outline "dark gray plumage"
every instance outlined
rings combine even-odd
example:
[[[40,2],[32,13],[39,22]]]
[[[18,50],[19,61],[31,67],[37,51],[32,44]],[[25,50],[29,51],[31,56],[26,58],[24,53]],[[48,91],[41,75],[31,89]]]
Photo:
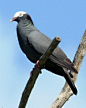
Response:
[[[26,55],[29,60],[34,63],[36,63],[37,60],[39,60],[40,56],[44,53],[50,44],[52,40],[45,35],[41,33],[38,29],[35,28],[32,20],[30,16],[25,12],[19,11],[21,12],[17,12],[14,16],[14,18],[10,21],[16,21],[18,22],[17,29],[17,34],[19,43],[22,50]],[[74,94],[77,94],[77,90],[72,80],[71,81],[71,76],[73,76],[66,71],[69,70],[70,70],[76,73],[77,73],[77,71],[74,67],[73,63],[69,60],[64,52],[63,52],[58,46],[50,56],[47,62],[46,63],[44,68],[54,73],[64,77],[71,88]]]

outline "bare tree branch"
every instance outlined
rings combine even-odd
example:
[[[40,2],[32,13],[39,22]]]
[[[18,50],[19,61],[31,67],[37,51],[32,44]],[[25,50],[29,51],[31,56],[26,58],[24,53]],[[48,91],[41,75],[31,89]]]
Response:
[[[35,66],[32,73],[33,73],[29,80],[28,81],[22,95],[20,103],[18,108],[25,108],[27,102],[31,92],[34,86],[36,80],[38,76],[41,69],[46,62],[49,57],[53,51],[59,43],[61,40],[59,37],[55,37],[57,38],[54,38],[51,44],[45,53],[40,57],[39,62],[39,66],[40,70],[39,71],[38,67]]]
[[[49,108],[61,108],[70,97],[71,95],[72,97],[73,93],[67,83],[68,82],[66,82],[60,94],[59,95]],[[75,67],[78,72],[79,72],[80,67],[84,57],[86,53],[86,29],[85,32],[82,38],[76,53],[73,61]],[[71,72],[73,75],[74,76],[72,80],[75,82],[76,82],[78,75],[79,74],[76,74],[72,72]]]

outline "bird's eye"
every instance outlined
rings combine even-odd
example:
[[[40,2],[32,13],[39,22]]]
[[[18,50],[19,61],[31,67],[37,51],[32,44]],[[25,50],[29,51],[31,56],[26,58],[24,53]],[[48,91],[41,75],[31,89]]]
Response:
[[[22,17],[24,15],[21,13],[20,12],[19,17]]]

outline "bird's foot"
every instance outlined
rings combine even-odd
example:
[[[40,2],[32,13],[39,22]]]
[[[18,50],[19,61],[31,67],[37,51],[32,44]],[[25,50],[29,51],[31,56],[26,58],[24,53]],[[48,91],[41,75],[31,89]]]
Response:
[[[38,59],[35,65],[35,67],[37,67],[40,72],[40,75],[42,73],[40,69],[39,62],[39,61]]]
[[[36,63],[35,66],[36,67],[39,69],[39,60],[38,59]]]
[[[33,69],[30,74],[31,77],[33,73],[33,71],[35,68],[36,66],[39,71],[40,71],[40,75],[42,73],[39,67],[40,67],[39,64],[39,60],[38,60],[35,65]]]

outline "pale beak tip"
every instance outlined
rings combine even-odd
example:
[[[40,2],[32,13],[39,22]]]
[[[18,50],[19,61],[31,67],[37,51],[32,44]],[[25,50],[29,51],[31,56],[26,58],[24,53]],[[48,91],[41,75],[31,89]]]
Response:
[[[11,23],[13,20],[10,20]]]

